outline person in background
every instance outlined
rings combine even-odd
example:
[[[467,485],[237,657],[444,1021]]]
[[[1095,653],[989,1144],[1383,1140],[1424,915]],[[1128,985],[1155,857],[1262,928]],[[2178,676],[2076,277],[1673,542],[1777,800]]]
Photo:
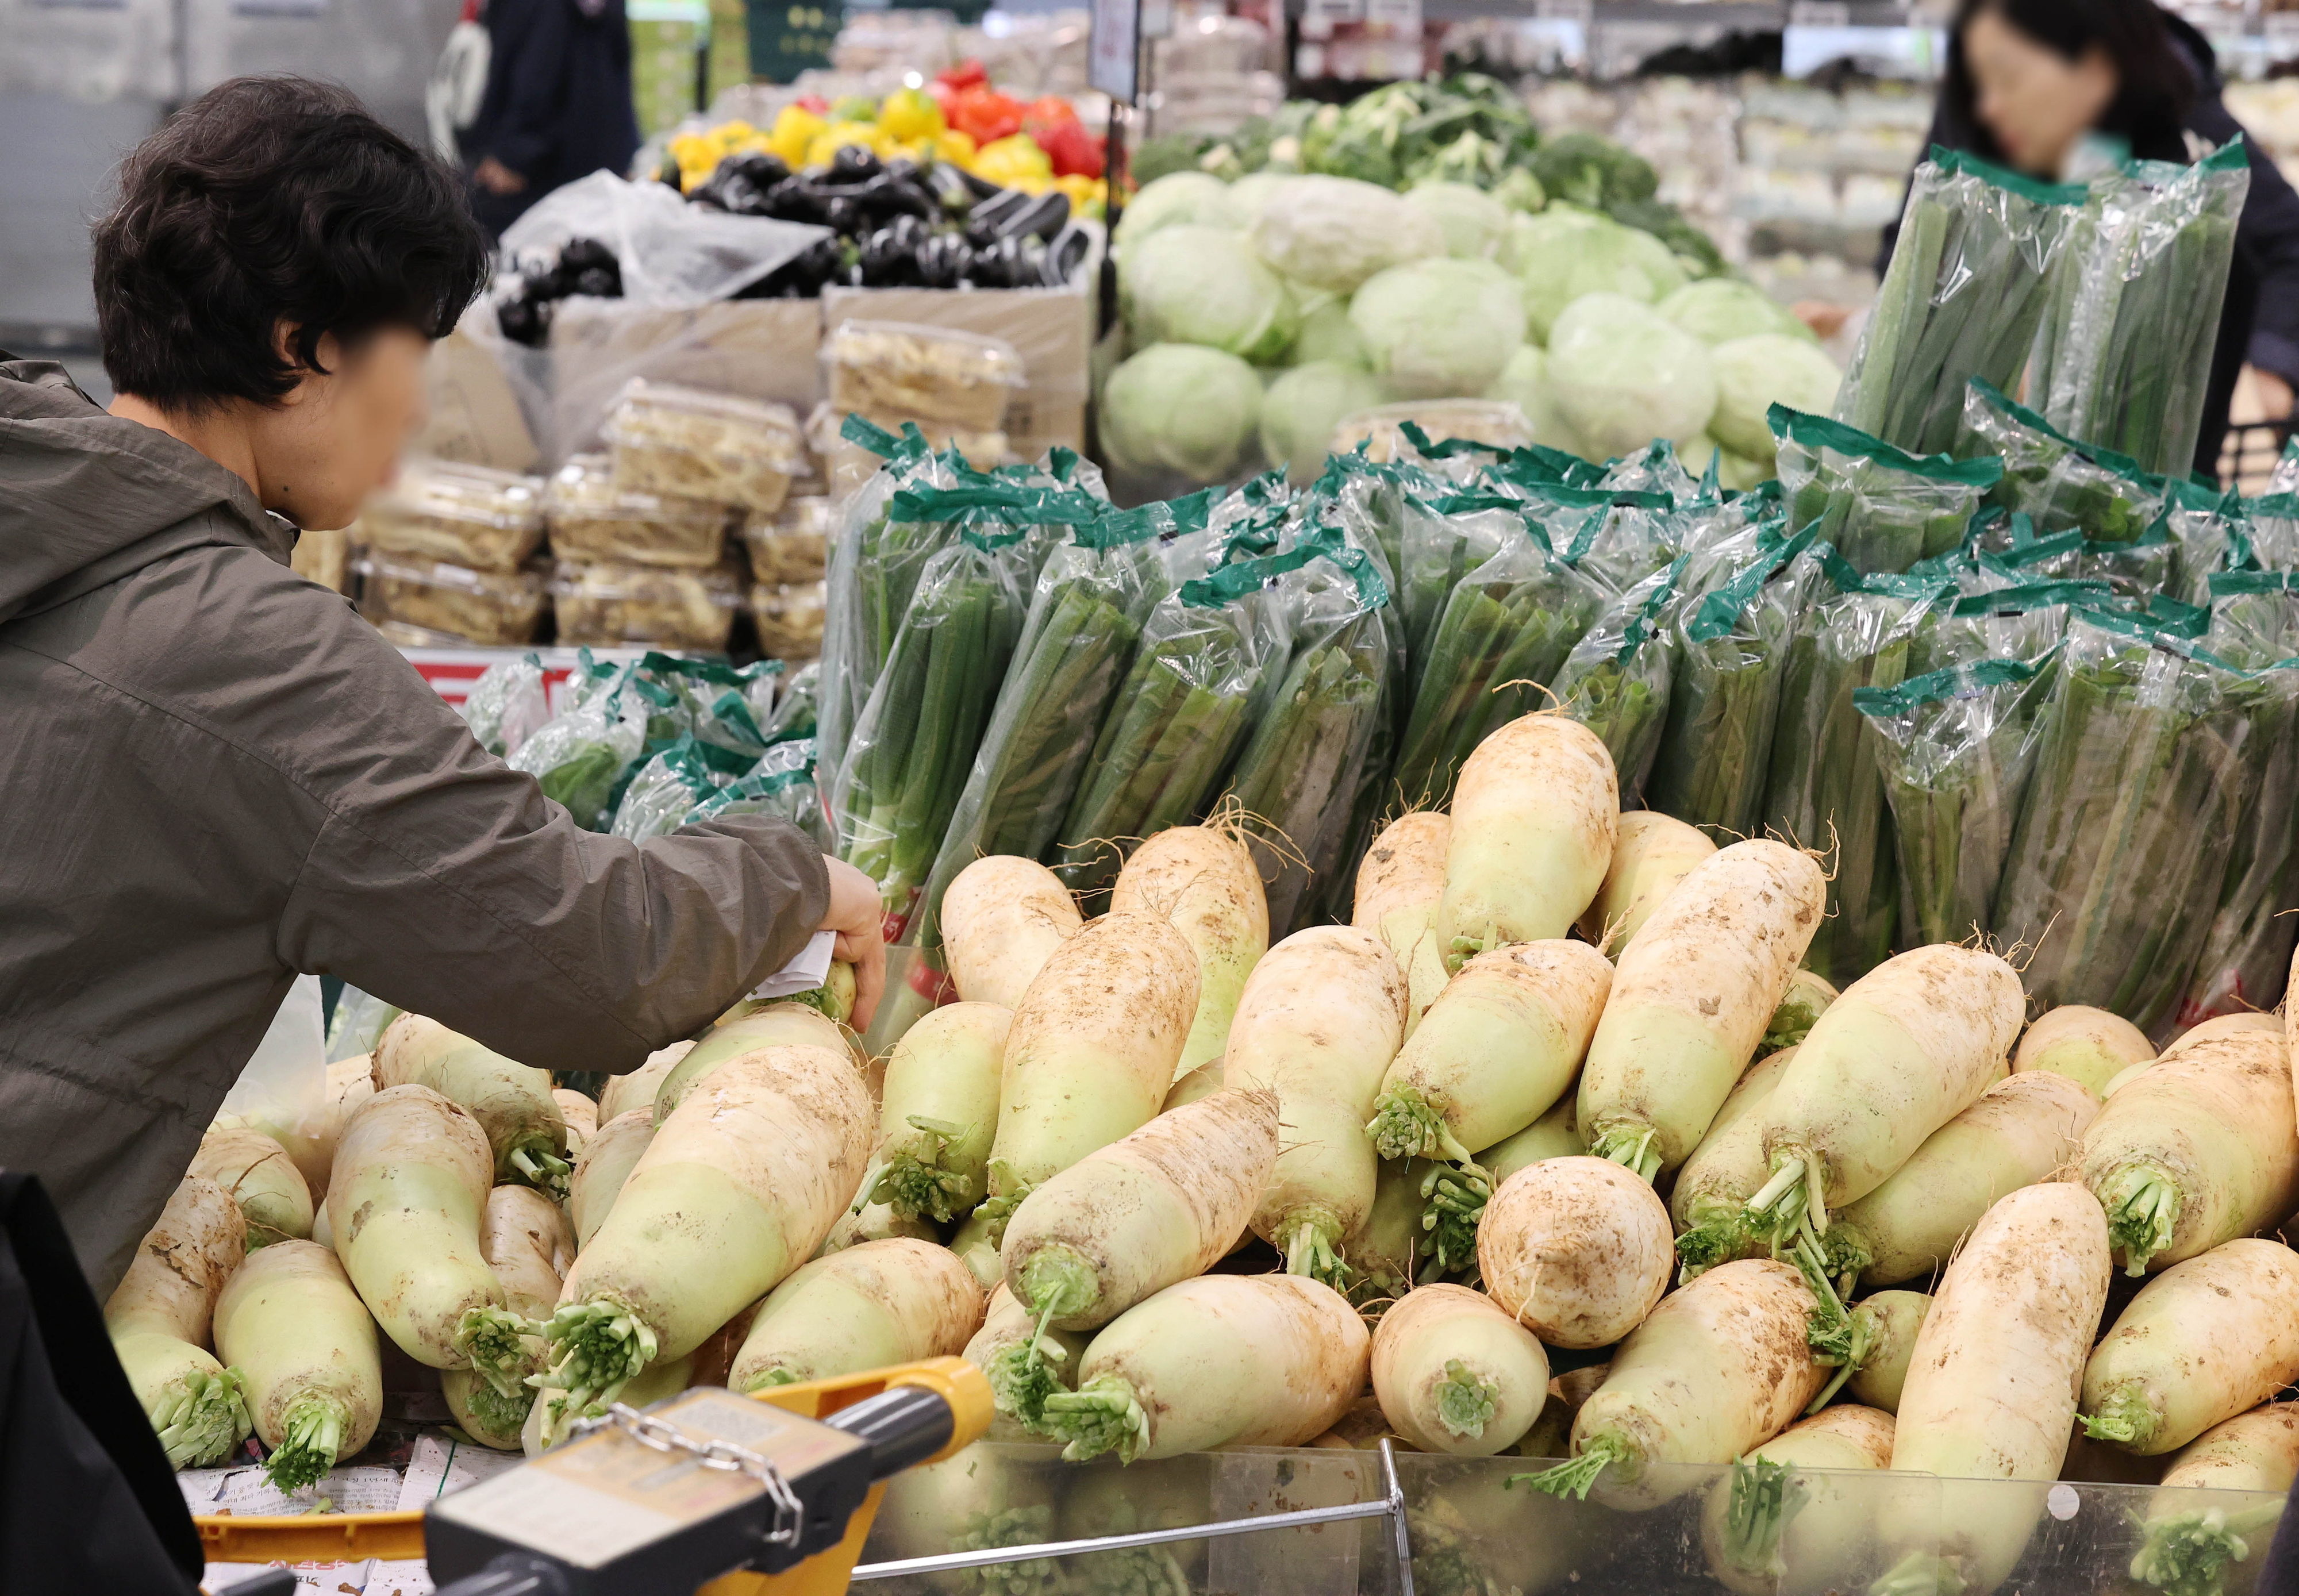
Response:
[[[2223,104],[2215,54],[2192,25],[2146,0],[1961,0],[1949,37],[1946,70],[1927,143],[1970,153],[2043,179],[2062,180],[2095,134],[2121,140],[2135,158],[2184,163],[2245,132]],[[2237,378],[2245,369],[2268,420],[2289,417],[2299,374],[2299,200],[2260,142],[2246,136],[2251,177],[2220,329],[2194,469],[2215,478]],[[1845,319],[1840,307],[1800,307],[1818,331],[1830,336]],[[1879,275],[1890,262],[1897,225],[1886,230]]]
[[[423,414],[423,362],[485,280],[486,252],[457,174],[370,118],[346,89],[286,77],[227,81],[178,112],[122,163],[117,206],[94,230],[94,295],[114,403],[99,408],[54,363],[0,355],[0,1167],[42,1177],[101,1301],[118,1282],[299,972],[334,976],[535,1067],[619,1073],[710,1022],[826,929],[858,970],[857,1025],[867,1026],[884,977],[876,885],[780,819],[728,816],[641,844],[584,830],[527,776],[481,750],[461,717],[343,597],[290,569],[298,528],[342,528],[390,473]]]
[[[486,88],[477,116],[459,136],[462,156],[475,187],[474,211],[491,237],[497,235],[549,191],[601,169],[626,174],[641,142],[633,100],[630,34],[623,0],[485,0],[478,12],[489,40]]]

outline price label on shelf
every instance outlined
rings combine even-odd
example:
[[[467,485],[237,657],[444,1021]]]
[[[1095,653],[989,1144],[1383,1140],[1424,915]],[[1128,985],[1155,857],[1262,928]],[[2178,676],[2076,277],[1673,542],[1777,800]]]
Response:
[[[1423,12],[1421,0],[1364,0],[1364,19],[1369,29],[1400,36],[1417,37],[1423,29]]]
[[[1089,86],[1129,106],[1135,102],[1141,20],[1140,0],[1092,0],[1089,50]]]

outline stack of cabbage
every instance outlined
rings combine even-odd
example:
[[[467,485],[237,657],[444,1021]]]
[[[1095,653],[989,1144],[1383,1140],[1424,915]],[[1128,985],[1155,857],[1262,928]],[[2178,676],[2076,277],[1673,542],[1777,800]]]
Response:
[[[1264,462],[1314,478],[1341,420],[1383,403],[1484,396],[1520,406],[1531,440],[1598,460],[1636,453],[1657,436],[1676,442],[1695,470],[1721,450],[1727,486],[1748,486],[1770,473],[1772,446],[1764,415],[1774,401],[1823,413],[1833,403],[1838,374],[1799,321],[1745,283],[1707,275],[1704,261],[1674,253],[1660,237],[1560,199],[1527,211],[1469,184],[1432,179],[1401,193],[1349,178],[1258,173],[1231,183],[1191,170],[1148,184],[1121,217],[1115,241],[1129,357],[1110,374],[1102,399],[1100,443],[1120,493],[1139,497],[1231,478]]]

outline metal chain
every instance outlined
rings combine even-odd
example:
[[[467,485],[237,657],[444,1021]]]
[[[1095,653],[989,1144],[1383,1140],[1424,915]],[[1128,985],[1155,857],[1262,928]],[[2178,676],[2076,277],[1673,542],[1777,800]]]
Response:
[[[577,1419],[570,1427],[570,1440],[609,1428],[621,1428],[641,1445],[661,1454],[682,1453],[694,1457],[702,1467],[743,1475],[759,1482],[776,1507],[773,1528],[762,1537],[771,1546],[796,1545],[804,1515],[801,1503],[776,1465],[768,1458],[723,1439],[697,1443],[670,1422],[617,1401],[602,1416]]]

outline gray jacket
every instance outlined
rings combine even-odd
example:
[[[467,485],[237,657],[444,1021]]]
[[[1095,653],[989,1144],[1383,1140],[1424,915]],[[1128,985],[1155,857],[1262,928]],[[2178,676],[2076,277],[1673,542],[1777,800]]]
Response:
[[[457,715],[343,598],[288,569],[295,528],[263,509],[243,480],[174,438],[98,409],[54,364],[0,358],[0,1166],[39,1174],[60,1209],[100,1301],[120,1278],[297,972],[331,974],[538,1068],[621,1072],[703,1024],[797,952],[826,909],[828,877],[820,854],[795,827],[756,816],[718,821],[639,845],[580,829],[535,783],[479,749]]]

